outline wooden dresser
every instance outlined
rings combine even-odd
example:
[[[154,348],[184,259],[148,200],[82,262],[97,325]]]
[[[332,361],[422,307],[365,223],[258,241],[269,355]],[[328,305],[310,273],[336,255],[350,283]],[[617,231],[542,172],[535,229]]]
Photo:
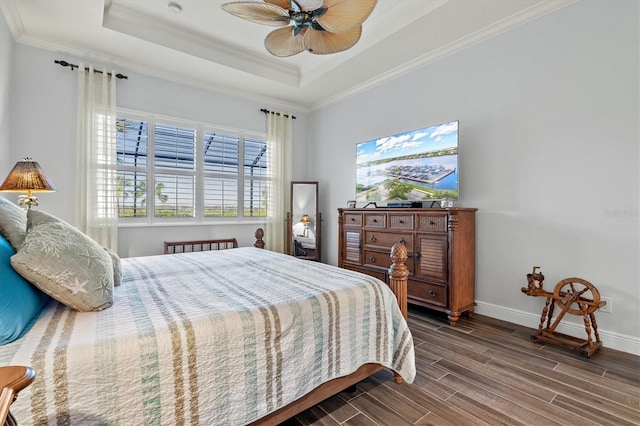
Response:
[[[394,243],[401,242],[406,245],[408,253],[407,267],[410,273],[408,284],[408,302],[447,313],[451,326],[455,325],[460,315],[465,312],[471,317],[475,307],[475,213],[477,209],[471,208],[427,209],[391,208],[339,209],[339,266],[374,276],[388,283],[388,270],[391,264],[389,252]]]

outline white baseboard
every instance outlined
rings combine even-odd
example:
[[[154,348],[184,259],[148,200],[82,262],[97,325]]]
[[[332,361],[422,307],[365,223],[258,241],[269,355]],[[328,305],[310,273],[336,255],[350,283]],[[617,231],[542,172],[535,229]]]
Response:
[[[477,301],[475,312],[482,315],[537,329],[540,319],[540,314],[534,314],[483,302]],[[640,339],[634,337],[605,330],[599,328],[598,331],[604,347],[610,348],[640,356]],[[586,338],[585,328],[583,324],[576,324],[566,321],[559,324],[556,330],[561,333],[581,338]]]

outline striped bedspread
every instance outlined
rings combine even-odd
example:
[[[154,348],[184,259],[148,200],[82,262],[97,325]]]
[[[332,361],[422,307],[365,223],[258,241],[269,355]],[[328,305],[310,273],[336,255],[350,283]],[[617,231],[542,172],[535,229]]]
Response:
[[[413,340],[392,293],[384,283],[364,275],[255,248],[123,259],[123,284],[115,289],[114,306],[101,312],[79,313],[54,302],[50,303],[30,332],[21,339],[0,348],[0,365],[30,365],[37,371],[37,377],[12,406],[12,411],[21,424],[97,424],[144,425],[161,424],[242,425],[257,419],[299,398],[330,379],[349,374],[366,362],[380,363],[399,372],[407,382],[412,382],[415,374]]]

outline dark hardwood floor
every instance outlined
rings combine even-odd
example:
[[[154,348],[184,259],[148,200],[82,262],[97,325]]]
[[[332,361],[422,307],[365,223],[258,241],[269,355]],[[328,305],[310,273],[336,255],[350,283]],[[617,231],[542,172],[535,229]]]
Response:
[[[307,425],[390,425],[595,425],[640,425],[640,357],[606,348],[607,343],[589,359],[583,355],[558,347],[536,343],[530,340],[533,329],[477,315],[471,319],[463,318],[451,328],[443,315],[410,308],[409,324],[414,336],[417,376],[413,384],[395,384],[391,372],[385,370],[358,384],[355,392],[343,392],[285,422],[282,426]]]

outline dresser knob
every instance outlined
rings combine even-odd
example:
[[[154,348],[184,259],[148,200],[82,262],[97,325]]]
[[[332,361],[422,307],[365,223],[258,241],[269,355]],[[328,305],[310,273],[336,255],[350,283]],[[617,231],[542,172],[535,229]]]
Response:
[[[401,224],[404,224],[405,223],[404,220],[399,220],[400,225]]]
[[[373,234],[370,238],[371,243],[372,242],[376,242],[377,240],[375,236]]]
[[[372,221],[373,223],[377,223],[377,219],[373,219]]]
[[[355,218],[352,217],[351,220],[353,222],[355,222]]]
[[[435,297],[437,296],[437,292],[433,289],[430,289],[428,293],[430,297]]]
[[[375,262],[376,260],[377,259],[373,256],[370,256],[369,260],[372,262]]]
[[[399,242],[405,245],[406,245],[406,242],[404,238],[401,238],[401,240]]]
[[[430,221],[430,225],[435,225],[435,222],[434,221]]]

